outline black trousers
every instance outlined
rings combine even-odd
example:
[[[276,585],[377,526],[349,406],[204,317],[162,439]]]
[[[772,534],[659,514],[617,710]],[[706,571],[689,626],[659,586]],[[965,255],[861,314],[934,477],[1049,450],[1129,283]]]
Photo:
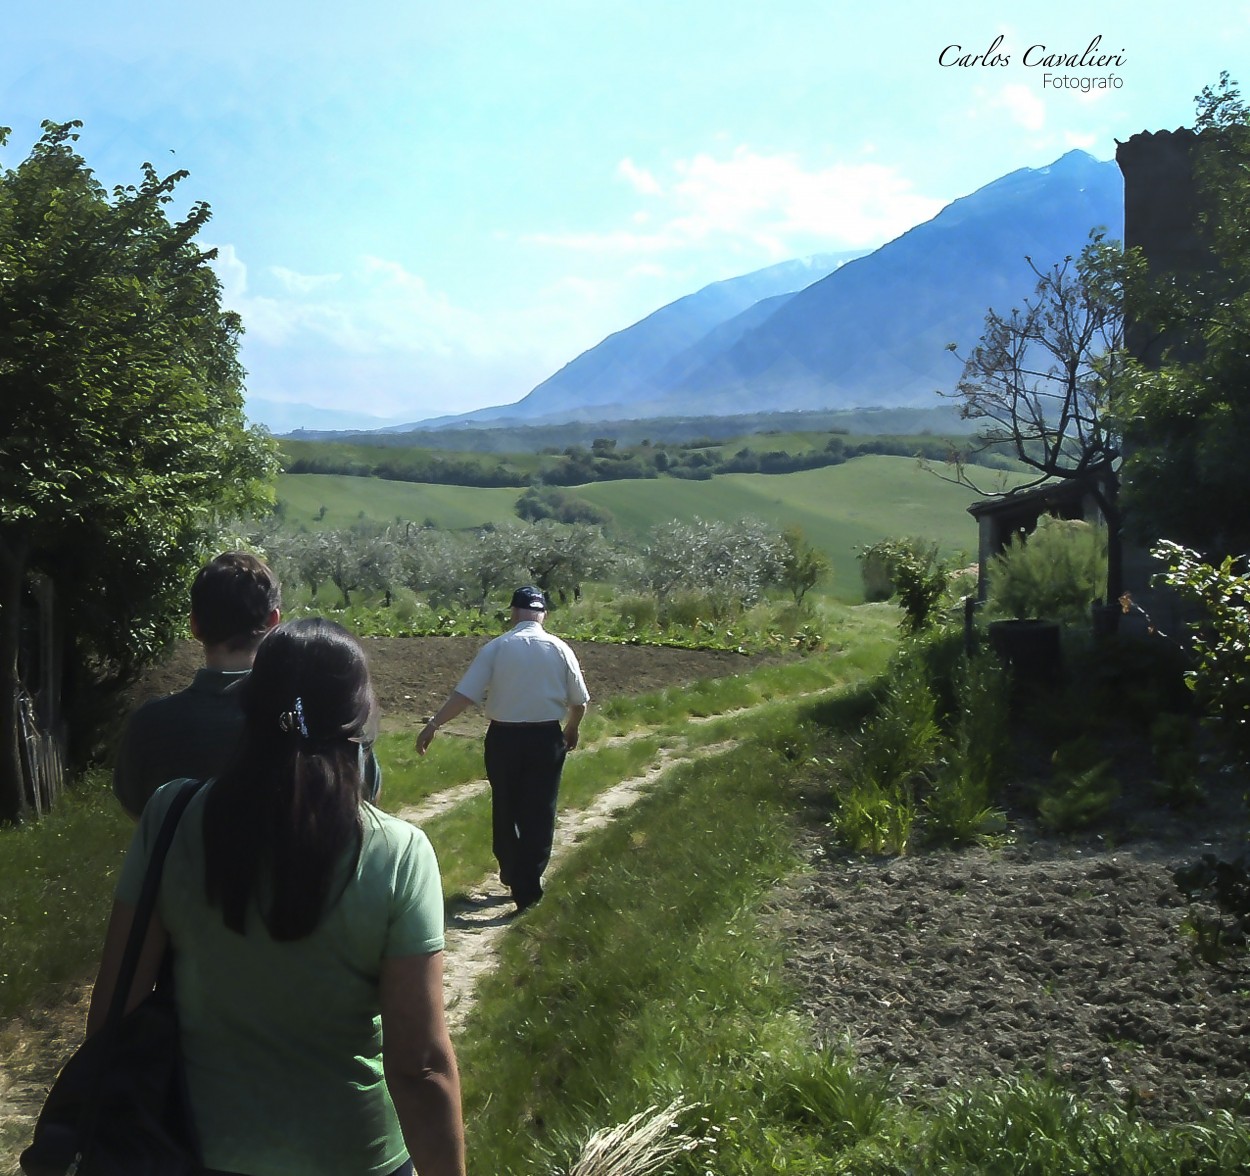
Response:
[[[485,739],[485,765],[492,792],[493,852],[500,866],[501,879],[508,885],[519,908],[529,905],[542,897],[541,877],[550,859],[556,819],[557,794],[567,750],[559,722],[527,724],[490,723]]]

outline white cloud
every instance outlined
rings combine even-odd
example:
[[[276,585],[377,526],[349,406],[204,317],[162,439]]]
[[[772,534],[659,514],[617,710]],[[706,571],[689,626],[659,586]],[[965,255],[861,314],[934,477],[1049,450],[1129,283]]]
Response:
[[[638,167],[631,158],[627,157],[620,161],[617,167],[617,174],[626,180],[638,192],[645,195],[658,195],[661,191],[661,186],[653,174],[647,169]]]
[[[937,213],[943,202],[919,195],[897,169],[876,162],[840,163],[814,170],[807,169],[794,154],[767,155],[740,146],[726,156],[703,153],[675,163],[669,176],[660,178],[626,158],[616,170],[652,200],[645,232],[618,227],[605,232],[535,233],[524,238],[528,243],[603,254],[655,254],[698,247],[734,250],[774,258],[821,250],[878,246]]]
[[[1069,147],[1090,151],[1099,146],[1103,137],[1094,133],[1082,133],[1069,131],[1065,133],[1064,140]]]
[[[1003,87],[993,99],[994,105],[1005,109],[1011,121],[1027,130],[1035,132],[1040,131],[1045,127],[1047,110],[1045,102],[1033,87],[1022,84],[1011,84]]]
[[[272,266],[269,271],[288,293],[299,295],[311,294],[339,282],[343,276],[339,274],[315,275],[304,275],[280,266]]]
[[[346,273],[311,277],[277,266],[259,271],[254,282],[235,246],[221,246],[214,267],[222,284],[223,304],[241,314],[246,331],[241,348],[250,395],[264,399],[352,409],[383,415],[410,414],[412,419],[516,400],[568,359],[567,340],[560,334],[575,310],[584,310],[603,300],[604,290],[590,282],[568,279],[540,293],[534,304],[489,319],[452,301],[395,260],[366,256]]]

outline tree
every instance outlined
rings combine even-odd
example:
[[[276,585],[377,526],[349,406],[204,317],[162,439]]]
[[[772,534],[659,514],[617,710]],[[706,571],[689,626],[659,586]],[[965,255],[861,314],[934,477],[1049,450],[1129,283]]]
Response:
[[[358,590],[385,592],[388,607],[398,570],[398,560],[395,541],[387,529],[361,521],[349,528],[322,533],[319,537],[321,553],[325,561],[326,576],[339,590],[344,608],[352,606],[351,593]]]
[[[761,520],[746,518],[732,523],[695,518],[689,522],[674,520],[654,527],[641,553],[639,578],[660,599],[679,588],[707,593],[726,616],[757,603],[767,587],[781,582],[784,546],[777,533]]]
[[[981,340],[964,361],[963,373],[951,397],[961,400],[961,418],[983,422],[977,449],[1005,445],[1035,476],[1017,489],[1026,489],[1054,479],[1086,479],[1108,528],[1108,601],[1121,594],[1120,434],[1109,412],[1109,399],[1124,364],[1124,288],[1139,277],[1143,264],[1137,254],[1125,254],[1096,229],[1082,252],[1044,270],[1027,259],[1037,280],[1032,296],[1006,314],[990,309]],[[989,493],[971,479],[966,461],[957,459],[955,479],[982,494]]]
[[[1225,555],[1250,552],[1250,465],[1245,458],[1250,439],[1250,246],[1250,110],[1226,72],[1215,87],[1206,87],[1197,97],[1196,140],[1193,162],[1202,226],[1209,249],[1209,267],[1197,275],[1158,274],[1151,283],[1131,292],[1131,314],[1166,342],[1159,365],[1129,364],[1115,401],[1131,449],[1125,467],[1126,499],[1144,539],[1165,537],[1203,552],[1217,562]]]
[[[126,678],[165,647],[185,613],[186,583],[224,517],[249,514],[267,500],[275,462],[268,437],[245,426],[237,349],[242,323],[221,308],[219,283],[194,238],[209,218],[209,207],[197,202],[183,219],[170,221],[166,211],[183,171],[162,178],[146,163],[139,183],[105,192],[74,147],[79,123],[49,124],[25,161],[0,173],[0,699],[0,820],[19,820],[26,809],[17,736],[23,618],[29,586],[38,578],[53,588],[56,641],[51,658],[64,673],[64,697],[40,699],[48,716]]]
[[[824,553],[807,542],[798,526],[785,528],[782,534],[780,584],[791,592],[796,607],[801,606],[806,593],[831,573],[831,562]]]
[[[543,519],[533,524],[527,531],[528,548],[524,556],[530,580],[545,592],[550,602],[555,596],[564,603],[570,594],[579,599],[582,585],[585,581],[601,578],[611,570],[613,555],[600,528],[583,522],[563,524],[550,519]]]

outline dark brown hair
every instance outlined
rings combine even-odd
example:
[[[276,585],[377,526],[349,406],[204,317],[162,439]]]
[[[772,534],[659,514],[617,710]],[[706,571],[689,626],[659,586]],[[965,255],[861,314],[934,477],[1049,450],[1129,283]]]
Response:
[[[303,939],[317,927],[330,901],[337,879],[344,883],[358,858],[361,844],[362,741],[371,735],[376,709],[364,651],[343,627],[322,618],[309,618],[277,626],[260,643],[252,670],[240,688],[245,727],[235,761],[208,790],[203,825],[208,902],[221,907],[226,925],[243,933],[250,908],[256,908],[275,940]]]
[[[191,588],[191,611],[201,641],[209,645],[225,645],[233,649],[240,649],[255,645],[264,635],[269,618],[281,605],[280,584],[275,574],[263,560],[249,552],[231,551],[219,555],[200,570]]]

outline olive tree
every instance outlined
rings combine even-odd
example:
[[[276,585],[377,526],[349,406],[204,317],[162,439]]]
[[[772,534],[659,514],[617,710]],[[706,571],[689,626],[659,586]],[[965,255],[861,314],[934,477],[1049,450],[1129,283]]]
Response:
[[[137,184],[105,191],[75,148],[79,123],[47,124],[26,160],[0,173],[0,699],[0,820],[19,820],[26,807],[19,744],[19,710],[24,689],[19,672],[24,616],[32,583],[42,583],[55,615],[43,625],[55,637],[47,660],[62,672],[44,679],[66,685],[39,703],[53,717],[92,691],[124,680],[163,649],[185,614],[186,583],[227,517],[245,516],[264,504],[275,467],[271,441],[245,424],[238,347],[242,326],[238,316],[223,310],[209,252],[193,241],[210,216],[208,206],[197,202],[183,218],[171,220],[167,210],[183,171],[162,177],[147,163]],[[0,128],[0,148],[10,133]]]

